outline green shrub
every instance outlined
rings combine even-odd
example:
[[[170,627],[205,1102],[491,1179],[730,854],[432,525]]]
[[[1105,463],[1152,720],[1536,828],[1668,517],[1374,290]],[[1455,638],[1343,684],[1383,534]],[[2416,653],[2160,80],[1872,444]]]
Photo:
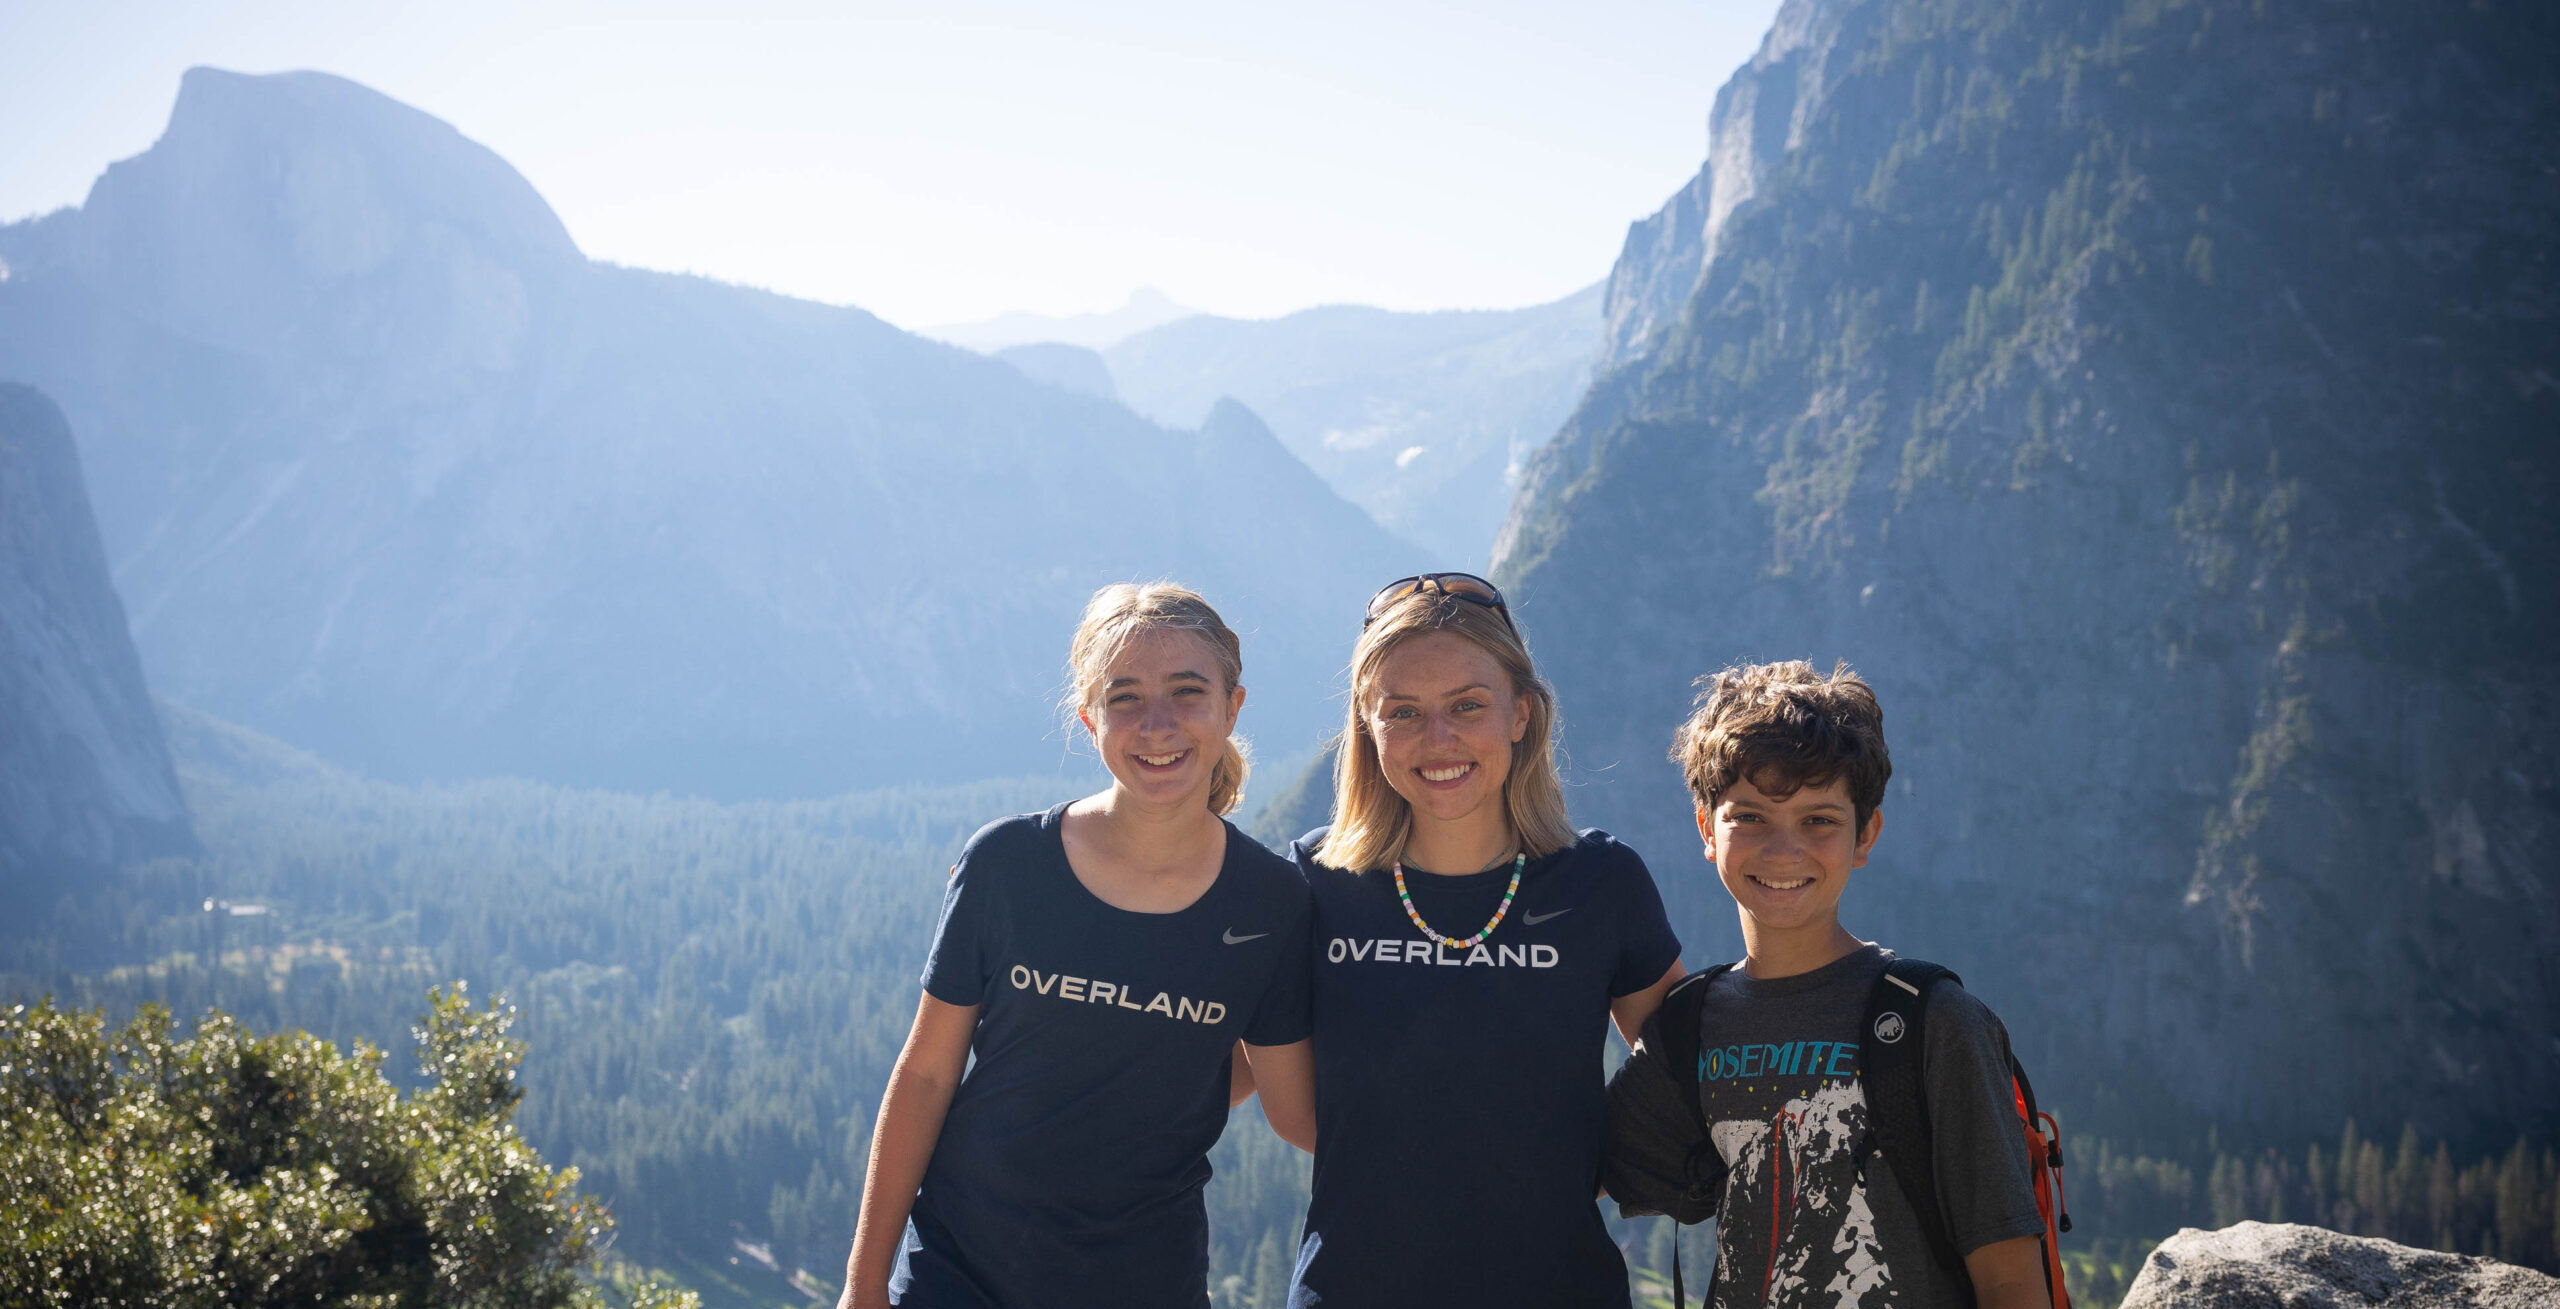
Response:
[[[301,1031],[261,1037],[216,1011],[180,1040],[165,1010],[150,1005],[119,1030],[100,1013],[24,1004],[0,1013],[0,1301],[13,1306],[479,1306],[594,1306],[603,1299],[581,1273],[599,1253],[612,1219],[578,1188],[575,1169],[551,1170],[512,1127],[520,1046],[506,1037],[512,1009],[472,1009],[460,987],[429,992],[429,1008],[416,1030],[425,1085],[406,1095],[382,1075],[382,1051],[360,1042],[351,1054]],[[691,1300],[647,1285],[629,1299],[671,1309]]]

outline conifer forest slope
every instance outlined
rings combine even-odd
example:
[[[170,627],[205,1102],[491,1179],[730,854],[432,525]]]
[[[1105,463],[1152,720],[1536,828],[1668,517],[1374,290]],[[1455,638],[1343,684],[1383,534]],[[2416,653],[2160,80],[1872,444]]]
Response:
[[[2489,1137],[2560,1123],[2560,850],[2560,636],[2550,609],[2560,376],[2554,271],[2555,16],[2542,5],[2036,0],[1790,0],[1758,56],[1719,95],[1710,168],[1656,222],[1695,221],[1694,239],[1631,240],[1612,293],[1650,292],[1697,263],[1687,304],[1602,379],[1528,471],[1496,560],[1565,703],[1578,817],[1637,841],[1663,881],[1695,963],[1739,946],[1664,751],[1696,675],[1743,658],[1847,658],[1879,686],[1896,763],[1883,842],[1846,901],[1852,930],[1951,964],[2006,1017],[2047,1091],[2099,1130],[2163,1131],[2198,1114],[2281,1137],[2355,1117]],[[1611,323],[1645,322],[1645,306],[1611,305]]]

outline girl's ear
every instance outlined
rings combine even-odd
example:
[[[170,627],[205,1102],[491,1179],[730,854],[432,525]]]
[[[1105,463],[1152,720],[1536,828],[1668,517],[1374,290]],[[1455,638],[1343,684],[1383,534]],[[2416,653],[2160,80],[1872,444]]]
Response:
[[[1085,709],[1078,709],[1077,716],[1079,721],[1090,735],[1093,731],[1093,725],[1089,711]]]
[[[1524,691],[1515,697],[1514,725],[1510,737],[1511,742],[1516,744],[1524,739],[1532,706],[1532,696]]]

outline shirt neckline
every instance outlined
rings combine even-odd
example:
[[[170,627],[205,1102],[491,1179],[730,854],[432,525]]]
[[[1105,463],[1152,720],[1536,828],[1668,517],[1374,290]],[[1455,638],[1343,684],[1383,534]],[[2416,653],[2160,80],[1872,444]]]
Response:
[[[1737,994],[1747,998],[1774,998],[1799,994],[1832,985],[1865,967],[1877,967],[1891,958],[1891,952],[1874,943],[1866,943],[1838,959],[1809,972],[1776,978],[1755,978],[1749,975],[1738,961],[1725,975],[1735,983]]]
[[[1461,890],[1506,883],[1513,869],[1512,861],[1507,861],[1492,868],[1469,874],[1442,875],[1409,864],[1405,867],[1408,888],[1418,889],[1425,886]],[[1524,888],[1543,869],[1581,843],[1578,836],[1575,843],[1543,855],[1530,857],[1521,868]],[[1392,867],[1383,873],[1381,880],[1392,881]]]
[[[1210,884],[1202,889],[1189,904],[1170,911],[1156,912],[1126,909],[1109,903],[1087,886],[1074,868],[1063,842],[1063,818],[1072,801],[1061,801],[1041,816],[1041,824],[1056,859],[1058,869],[1077,893],[1100,911],[1146,921],[1171,921],[1201,910],[1231,879],[1229,870],[1234,861],[1240,833],[1230,821],[1220,818],[1224,841],[1218,868]]]

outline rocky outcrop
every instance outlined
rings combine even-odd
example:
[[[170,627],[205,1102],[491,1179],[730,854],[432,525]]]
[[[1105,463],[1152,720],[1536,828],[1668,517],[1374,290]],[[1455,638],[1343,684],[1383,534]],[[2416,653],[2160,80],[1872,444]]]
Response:
[[[2121,1305],[2123,1309],[2560,1309],[2560,1278],[2489,1259],[2427,1250],[2300,1225],[2247,1222],[2216,1231],[2184,1229],[2154,1249]]]
[[[1719,97],[1694,293],[1646,352],[1605,375],[1529,470],[1496,566],[1563,702],[1576,812],[1652,856],[1694,960],[1733,957],[1732,912],[1698,854],[1684,789],[1663,755],[1696,675],[1743,658],[1849,659],[1880,687],[1897,767],[1882,846],[1845,901],[1851,929],[1953,966],[2006,1017],[2044,1094],[2089,1133],[2173,1133],[2209,1114],[2231,1135],[2359,1120],[2503,1139],[2560,1126],[2560,953],[2560,621],[2530,579],[2560,576],[2560,280],[2560,185],[2539,144],[2560,119],[2560,90],[2534,56],[2554,35],[2542,11],[2282,0],[2240,7],[2069,0],[1789,0],[1764,50]],[[1669,242],[1660,268],[1623,267],[1612,286],[1680,282],[1685,246]]]
[[[1110,401],[1033,381],[1008,363],[904,333],[864,312],[585,260],[525,178],[447,125],[339,78],[194,71],[158,144],[107,171],[83,206],[0,229],[0,372],[54,394],[80,434],[102,532],[153,687],[170,698],[389,779],[512,775],[577,784],[735,796],[817,795],[872,785],[1054,772],[1063,761],[1054,707],[1066,642],[1085,596],[1104,582],[1169,575],[1203,589],[1246,632],[1256,694],[1245,728],[1285,752],[1313,743],[1346,630],[1341,614],[1410,552],[1315,478],[1267,476],[1276,446],[1251,449],[1252,479],[1218,463],[1219,441],[1148,422]],[[1245,485],[1263,535],[1241,536],[1215,485]]]
[[[59,411],[43,396],[24,386],[0,384],[0,880],[101,866],[139,857],[188,851],[194,845],[163,734],[149,698],[91,516],[76,448]]]

